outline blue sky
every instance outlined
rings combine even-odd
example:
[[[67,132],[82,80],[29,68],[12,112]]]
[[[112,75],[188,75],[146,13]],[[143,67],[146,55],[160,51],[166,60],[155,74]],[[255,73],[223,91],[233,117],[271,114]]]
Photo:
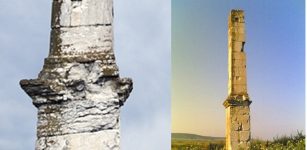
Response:
[[[121,149],[128,150],[137,148],[150,150],[163,149],[169,149],[170,141],[170,66],[171,43],[170,40],[171,31],[170,7],[170,1],[160,0],[144,0],[140,1],[136,0],[114,0],[115,14],[115,23],[114,27],[115,37],[115,54],[121,77],[133,77],[134,85],[134,89],[125,105],[121,110]],[[31,100],[22,90],[19,86],[19,80],[24,79],[32,79],[36,78],[43,65],[43,59],[48,56],[51,9],[51,1],[23,0],[14,0],[8,1],[0,0],[0,17],[1,21],[0,30],[0,67],[2,70],[0,74],[0,81],[2,85],[0,88],[0,97],[1,102],[0,109],[0,149],[11,150],[15,150],[34,149],[36,129],[36,108],[32,105]]]
[[[222,0],[218,1],[214,0],[195,0],[191,1],[185,0],[172,0],[172,132],[188,132],[212,136],[225,136],[225,111],[222,104],[227,96],[227,29],[228,15],[231,9],[242,9],[245,11],[246,29],[246,40],[245,49],[247,57],[247,78],[248,92],[253,103],[251,105],[251,118],[252,136],[258,138],[269,139],[278,135],[296,133],[296,130],[305,130],[305,83],[305,11],[305,4],[303,0],[291,1],[283,0],[277,1],[259,0],[255,1],[235,0]]]

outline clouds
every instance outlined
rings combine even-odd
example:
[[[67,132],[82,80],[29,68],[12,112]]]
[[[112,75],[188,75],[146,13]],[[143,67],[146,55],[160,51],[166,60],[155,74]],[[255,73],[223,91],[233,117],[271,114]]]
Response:
[[[122,149],[169,149],[170,145],[170,49],[170,1],[160,0],[153,1],[149,0],[138,1],[134,0],[127,1],[123,0],[114,0],[115,14],[115,53],[121,76],[133,78],[134,84],[134,89],[130,97],[125,105],[121,110],[121,145]],[[0,68],[2,68],[0,75],[1,86],[0,91],[1,102],[0,109],[0,149],[16,150],[21,149],[34,149],[36,129],[36,108],[31,104],[31,100],[21,89],[18,83],[20,79],[29,78],[36,78],[43,65],[43,59],[48,56],[50,24],[51,1],[17,0],[8,1],[0,0],[0,17],[1,21],[0,30]]]

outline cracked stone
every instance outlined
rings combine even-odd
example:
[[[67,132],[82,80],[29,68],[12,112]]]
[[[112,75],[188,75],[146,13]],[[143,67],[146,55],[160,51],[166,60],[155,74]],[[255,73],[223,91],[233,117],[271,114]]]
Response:
[[[75,150],[91,149],[92,150],[104,149],[119,150],[120,109],[124,104],[128,98],[133,87],[133,81],[129,78],[119,78],[119,70],[116,64],[115,57],[113,50],[113,0],[53,0],[51,37],[49,54],[45,61],[44,66],[37,79],[21,80],[20,84],[22,88],[32,99],[33,104],[38,108],[37,135],[36,150],[54,150],[58,149]]]

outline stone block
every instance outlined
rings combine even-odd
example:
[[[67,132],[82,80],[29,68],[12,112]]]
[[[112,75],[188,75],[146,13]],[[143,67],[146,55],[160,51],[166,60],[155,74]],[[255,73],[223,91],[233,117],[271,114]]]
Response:
[[[239,147],[238,142],[231,142],[231,146],[226,150],[238,150],[238,145]]]
[[[245,22],[242,22],[237,25],[241,28],[245,28]]]
[[[232,55],[232,59],[235,59],[246,60],[246,56],[245,53],[240,51],[241,52],[233,52]],[[242,43],[241,41],[240,43]]]
[[[91,53],[98,52],[108,52],[112,51],[113,47],[113,34],[112,27],[110,26],[80,26],[82,27],[53,29],[51,32],[51,40],[50,49],[51,53],[56,55],[63,54],[74,54],[72,53],[79,54],[86,53],[93,52]]]
[[[105,91],[104,93],[86,92],[87,100],[75,100],[66,102],[60,105],[43,105],[39,107],[38,115],[38,119],[37,136],[49,136],[67,134],[77,133],[84,132],[90,132],[99,130],[114,129],[119,129],[119,105],[115,104],[120,102],[119,101],[116,96],[116,95],[111,92],[105,92],[109,89],[101,88],[95,86],[96,90]],[[74,98],[82,97],[82,95],[75,95]]]
[[[92,150],[118,150],[120,149],[119,144],[119,130],[102,130],[104,131],[86,133],[70,134],[66,135],[62,135],[47,137],[41,137],[37,139],[36,144],[36,150],[56,150],[54,149],[61,150],[87,150],[85,149]]]
[[[238,145],[238,150],[249,150],[250,148],[250,142],[240,142]]]
[[[231,130],[234,131],[240,131],[242,127],[241,123],[238,121],[233,121],[231,124]]]
[[[243,22],[237,22],[233,24],[232,27],[234,28],[238,28],[245,29],[245,23]]]
[[[238,122],[238,118],[236,114],[236,111],[232,110],[230,114],[230,117],[231,123]]]
[[[235,86],[234,84],[233,90],[233,94],[240,94],[247,93],[246,85],[236,84]]]
[[[53,0],[52,19],[52,28],[65,27],[79,26],[98,25],[109,25],[113,23],[113,1],[111,0],[84,0],[80,1],[62,0],[55,0],[54,2]]]
[[[237,114],[239,122],[242,123],[247,123],[249,119],[249,115],[243,115],[239,114],[242,113],[242,110],[238,111],[238,114]]]
[[[230,135],[231,139],[231,141],[238,142],[239,142],[239,131],[231,131]]]
[[[248,106],[240,106],[239,109],[238,114],[241,116],[245,115],[243,116],[247,119],[249,118],[246,118],[250,116],[249,115],[250,110]]]
[[[233,28],[232,32],[242,34],[246,33],[245,32],[244,26],[240,25],[242,26],[237,26]]]
[[[237,121],[238,119],[237,120],[237,115],[236,115],[238,111],[238,109],[236,107],[232,106],[230,108],[230,116],[232,121]]]
[[[242,131],[250,131],[250,124],[249,120],[246,122],[242,122]]]
[[[235,76],[237,77],[234,77],[233,85],[235,86],[240,85],[246,85],[246,80],[243,80],[245,79],[239,76]]]
[[[246,78],[246,73],[245,64],[244,66],[240,65],[242,66],[233,66],[232,69],[232,78],[235,78],[233,77],[238,76]]]
[[[239,137],[240,141],[246,142],[250,140],[250,131],[240,131],[239,133]]]
[[[245,41],[245,34],[243,33],[234,33],[233,31],[232,35],[233,36],[231,36],[234,41],[243,42]]]
[[[242,67],[242,69],[245,69],[246,64],[245,59],[241,59],[237,58],[238,59],[233,59],[232,62],[232,66],[235,67]]]
[[[237,52],[241,52],[242,46],[243,46],[242,42],[235,41],[233,42],[232,43],[232,47],[233,51]]]
[[[240,41],[245,42],[246,38],[245,39],[245,34],[239,34],[236,38],[237,41]]]

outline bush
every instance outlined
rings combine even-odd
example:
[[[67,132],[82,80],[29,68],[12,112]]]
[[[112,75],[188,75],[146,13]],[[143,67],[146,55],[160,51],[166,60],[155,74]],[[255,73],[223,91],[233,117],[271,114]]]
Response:
[[[302,131],[298,131],[296,135],[292,136],[294,135],[286,136],[286,135],[279,137],[278,136],[272,139],[274,140],[270,142],[268,141],[256,140],[252,140],[251,145],[251,150],[305,150],[305,136]]]

